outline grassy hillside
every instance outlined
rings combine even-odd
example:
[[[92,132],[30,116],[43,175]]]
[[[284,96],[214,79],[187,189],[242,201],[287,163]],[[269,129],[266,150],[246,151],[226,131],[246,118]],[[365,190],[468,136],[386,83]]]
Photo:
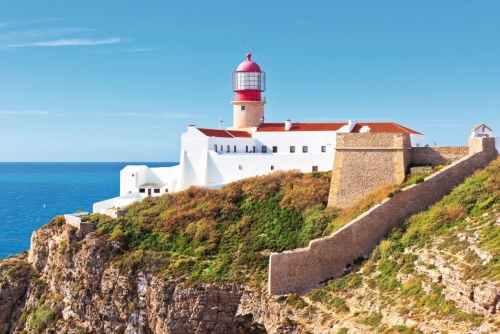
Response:
[[[269,253],[304,247],[310,240],[330,234],[396,190],[395,186],[386,186],[364,197],[354,206],[345,210],[326,208],[330,184],[331,173],[302,173],[295,171],[281,172],[250,178],[231,183],[218,190],[199,187],[192,187],[184,191],[159,197],[149,197],[128,207],[125,217],[114,219],[97,213],[83,219],[96,222],[98,232],[121,244],[123,255],[115,261],[122,271],[135,270],[145,265],[153,265],[166,275],[177,277],[185,276],[192,281],[231,281],[261,284],[267,280]],[[408,179],[408,183],[415,183],[421,174]]]
[[[306,298],[311,305],[307,303],[301,305],[301,309],[325,310],[325,319],[331,316],[343,319],[350,324],[338,331],[347,333],[347,328],[358,327],[367,332],[394,333],[415,333],[431,331],[457,333],[499,333],[492,328],[500,329],[500,320],[496,314],[497,292],[500,288],[500,160],[496,160],[485,170],[476,173],[455,189],[441,201],[425,212],[415,215],[407,220],[402,228],[396,230],[372,252],[370,258],[349,274],[339,279],[331,280],[325,288],[312,290]],[[395,319],[404,319],[405,325],[390,325]],[[478,300],[480,294],[485,301],[490,293],[491,304]],[[308,318],[304,317],[303,322],[307,324]]]
[[[232,183],[218,190],[196,187],[180,192],[159,197],[150,197],[128,207],[126,217],[114,219],[101,215],[91,215],[86,219],[97,223],[98,233],[107,234],[113,240],[121,243],[124,253],[116,262],[122,270],[136,269],[142,265],[156,264],[165,274],[176,276],[187,275],[190,280],[217,281],[261,282],[267,278],[268,253],[306,246],[309,240],[322,236],[324,232],[336,228],[333,222],[339,210],[325,209],[328,196],[330,175],[326,173],[277,172],[269,175],[251,178]]]

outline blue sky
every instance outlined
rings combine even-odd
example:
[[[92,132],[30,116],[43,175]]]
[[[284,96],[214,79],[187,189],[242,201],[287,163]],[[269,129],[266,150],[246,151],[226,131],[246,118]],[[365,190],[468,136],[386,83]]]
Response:
[[[248,47],[256,61],[267,74],[266,122],[282,122],[288,118],[295,122],[348,121],[393,121],[424,133],[430,145],[465,145],[472,126],[485,122],[500,137],[500,1],[296,1],[148,1],[15,1],[3,2],[0,20],[0,161],[179,161],[180,134],[190,125],[217,128],[220,117],[228,127],[232,124],[231,73],[244,60]]]

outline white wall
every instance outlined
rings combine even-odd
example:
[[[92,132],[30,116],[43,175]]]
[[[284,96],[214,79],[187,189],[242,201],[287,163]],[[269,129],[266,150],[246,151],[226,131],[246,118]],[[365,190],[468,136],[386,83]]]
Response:
[[[162,187],[162,190],[167,189],[170,191],[174,191],[179,174],[180,167],[178,166],[150,168],[144,165],[135,166],[129,165],[120,171],[120,196],[138,192],[140,187],[146,184],[159,184],[166,183],[166,185]]]
[[[249,152],[253,150],[253,146],[257,146],[255,138],[226,138],[210,137],[208,140],[208,144],[207,149],[212,151],[216,151],[215,150],[214,146],[217,145],[217,153],[222,154],[229,154],[234,153],[234,146],[236,146],[236,153],[246,153],[246,147],[248,146]],[[227,147],[229,144],[229,153]]]
[[[138,185],[142,184],[145,178],[146,172],[148,167],[144,165],[130,165],[123,168],[120,172],[120,196],[128,194],[132,192],[136,192]]]
[[[471,133],[471,137],[492,137],[492,132],[489,128],[484,125],[473,131]]]
[[[248,177],[259,175],[264,175],[279,170],[299,170],[302,172],[312,172],[312,166],[318,166],[318,171],[328,171],[332,169],[333,165],[334,155],[325,153],[321,155],[315,154],[277,154],[267,153],[269,154],[256,153],[225,155],[219,155],[209,150],[207,186],[211,187],[215,187]],[[270,166],[274,166],[273,171]]]
[[[268,147],[268,152],[272,152],[272,146],[278,146],[278,154],[290,154],[290,146],[295,146],[295,154],[306,154],[310,153],[315,154],[325,154],[325,153],[321,152],[321,147],[326,146],[326,154],[335,154],[334,153],[334,149],[336,145],[336,131],[285,131],[281,132],[256,132],[252,135],[257,139],[257,152],[261,152],[261,147],[264,145]],[[302,153],[302,146],[308,146],[308,153]]]
[[[134,194],[130,194],[123,196],[117,197],[102,201],[94,203],[93,206],[93,213],[99,213],[106,214],[106,209],[111,208],[118,208],[118,207],[122,208],[134,202],[142,200],[146,196],[141,196],[137,193],[132,193]]]

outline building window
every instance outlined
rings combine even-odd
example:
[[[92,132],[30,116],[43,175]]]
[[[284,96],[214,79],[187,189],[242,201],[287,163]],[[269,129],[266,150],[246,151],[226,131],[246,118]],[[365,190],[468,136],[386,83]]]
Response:
[[[217,152],[218,148],[217,150],[217,145],[214,145],[214,151]]]
[[[160,193],[160,189],[156,188],[154,189],[154,193]]]
[[[246,107],[245,106],[241,106],[241,111],[245,111],[246,109]]]
[[[318,172],[318,166],[312,166],[312,172]]]
[[[255,153],[256,151],[255,146],[253,146],[253,150],[252,153]]]
[[[274,166],[272,164],[271,166],[271,170],[274,170]]]
[[[326,152],[326,146],[321,146],[321,152],[324,153]]]
[[[246,146],[246,153],[248,153],[248,146]]]
[[[242,165],[239,165],[239,170],[242,170]]]
[[[237,149],[235,144],[234,147],[234,153],[236,153]]]
[[[309,152],[308,151],[308,147],[307,146],[303,146],[302,148],[302,152],[305,153]]]
[[[295,153],[295,146],[290,146],[290,153]]]
[[[220,145],[220,151],[223,152],[223,145]]]
[[[145,189],[144,188],[140,188],[139,191],[139,193],[145,193]]]
[[[262,153],[267,153],[267,146],[262,146]]]
[[[134,174],[130,175],[133,177],[136,175]]]
[[[227,153],[231,152],[230,151],[230,145],[227,145]]]
[[[277,146],[273,146],[272,149],[273,153],[277,153],[278,151],[278,150]]]
[[[165,189],[165,193],[168,193],[169,192],[168,189]]]

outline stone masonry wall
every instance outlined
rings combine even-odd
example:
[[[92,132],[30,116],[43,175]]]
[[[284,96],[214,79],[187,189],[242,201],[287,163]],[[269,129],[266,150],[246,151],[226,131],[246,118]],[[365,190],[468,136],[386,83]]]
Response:
[[[78,229],[78,233],[82,235],[83,236],[95,230],[96,224],[94,223],[86,222],[82,222],[80,217],[72,215],[64,215],[65,220],[67,224],[72,226]]]
[[[404,180],[406,168],[410,161],[411,144],[409,135],[402,133],[343,133],[337,135],[337,144],[329,197],[328,206],[347,207],[368,193],[386,184],[400,183]]]
[[[369,192],[373,191],[382,185],[387,184],[395,184],[397,181],[395,176],[396,172],[394,164],[395,156],[395,152],[391,150],[356,150],[351,152],[339,151],[336,152],[336,162],[341,160],[343,164],[335,163],[334,172],[338,170],[342,169],[342,173],[337,183],[332,183],[331,189],[337,189],[336,196],[332,196],[332,192],[330,193],[329,206],[335,206],[344,207],[348,206]]]
[[[320,286],[328,279],[342,275],[348,265],[361,256],[366,257],[381,240],[395,227],[401,224],[412,215],[425,210],[434,204],[475,171],[485,167],[498,156],[495,146],[494,138],[469,138],[469,145],[471,154],[459,160],[427,178],[424,182],[408,187],[397,193],[391,198],[384,201],[349,223],[331,236],[311,241],[307,248],[271,254],[270,258],[268,290],[270,294],[281,294],[293,292],[304,292]]]
[[[413,147],[411,150],[411,164],[434,165],[440,165],[445,164],[456,161],[469,154],[469,146],[449,146],[445,147]]]
[[[263,122],[265,101],[232,101],[233,107],[233,118],[234,122],[233,127],[238,128],[253,127],[257,127]],[[244,111],[241,110],[241,106],[246,106]]]

